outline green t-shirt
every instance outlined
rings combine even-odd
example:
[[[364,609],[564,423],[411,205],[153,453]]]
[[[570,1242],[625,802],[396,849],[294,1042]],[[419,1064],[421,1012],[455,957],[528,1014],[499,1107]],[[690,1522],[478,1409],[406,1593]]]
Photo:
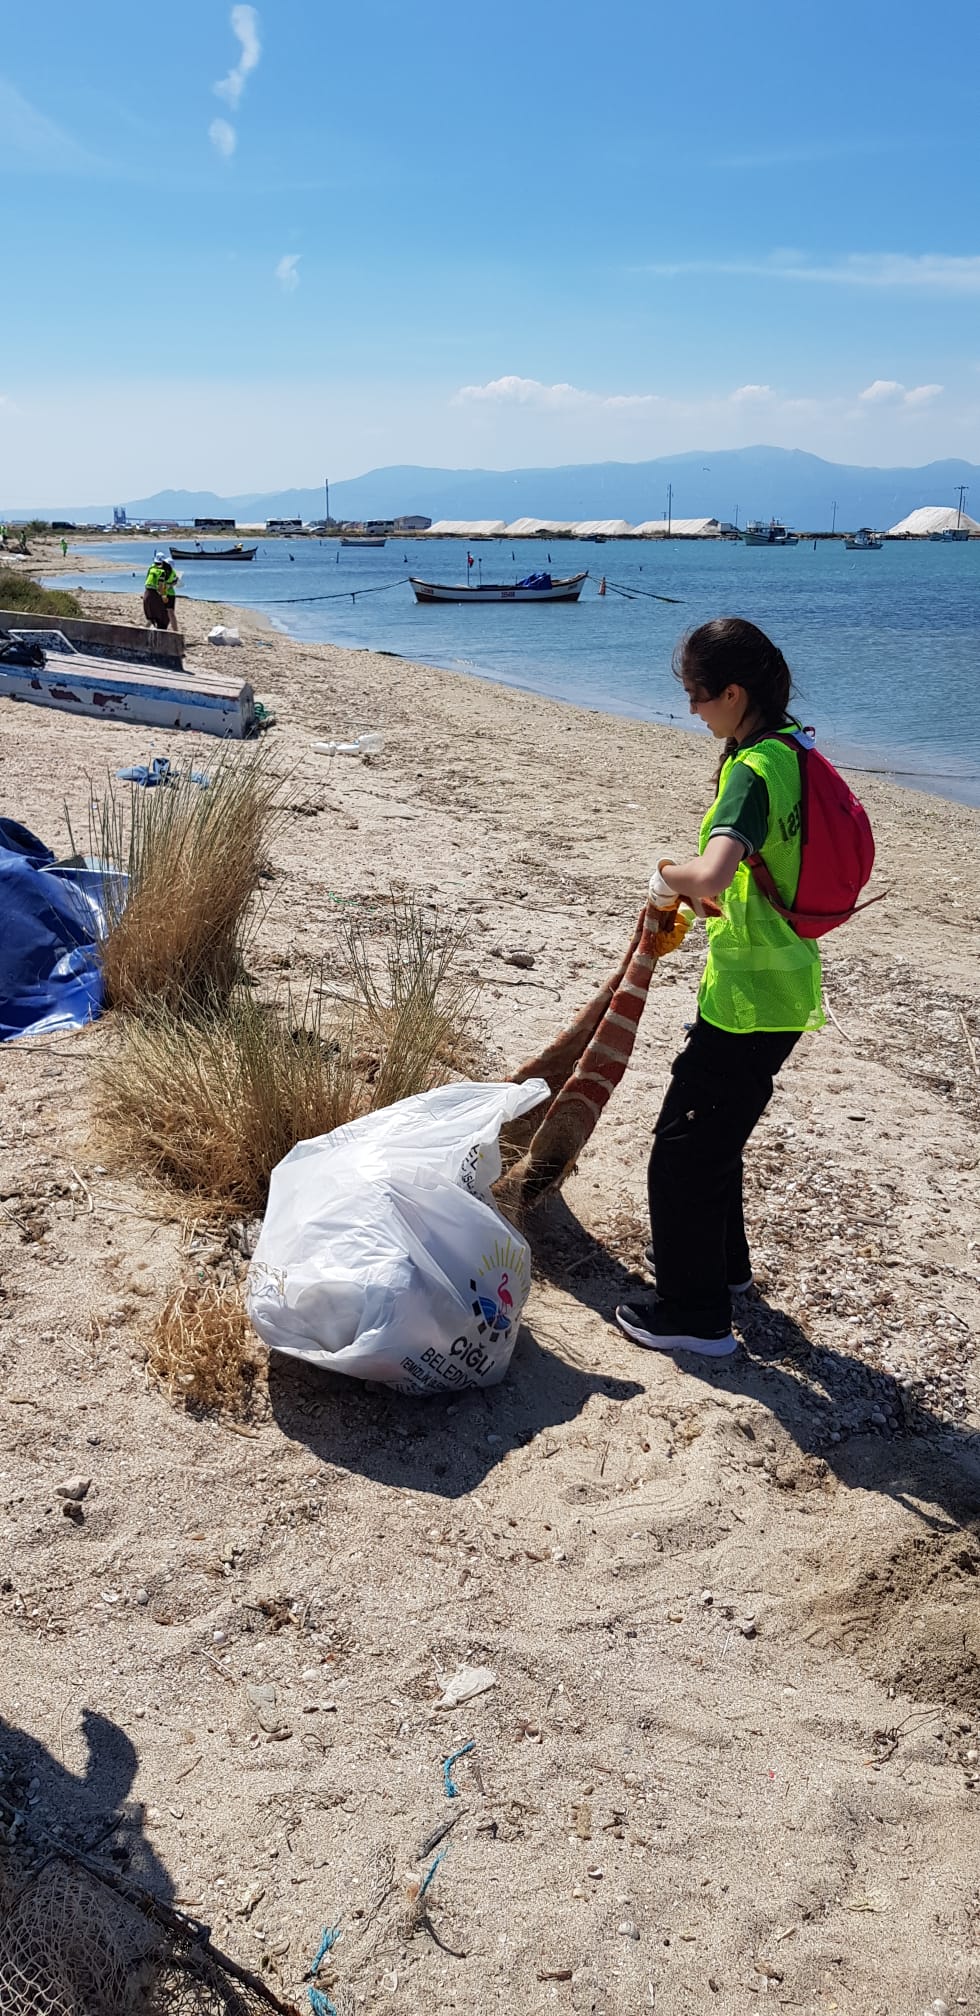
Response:
[[[742,842],[748,856],[760,852],[768,834],[770,804],[768,788],[763,777],[744,763],[733,763],[710,815],[709,837],[730,837]]]

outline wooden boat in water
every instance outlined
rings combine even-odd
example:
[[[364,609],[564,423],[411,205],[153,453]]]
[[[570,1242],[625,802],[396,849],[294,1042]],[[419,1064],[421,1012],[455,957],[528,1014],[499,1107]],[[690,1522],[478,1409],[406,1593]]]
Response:
[[[540,574],[512,584],[485,584],[457,586],[424,582],[414,577],[409,577],[418,603],[512,603],[577,602],[588,574],[587,570],[571,577],[555,578],[548,574]]]
[[[746,546],[786,547],[798,544],[798,535],[788,531],[785,526],[773,518],[767,524],[763,521],[751,521],[746,525],[742,538]]]
[[[384,548],[386,543],[385,536],[342,536],[340,543],[343,547],[352,548],[368,548],[377,549]]]
[[[882,538],[870,527],[861,527],[857,533],[846,538],[844,543],[846,551],[882,551]]]
[[[255,545],[248,547],[239,542],[235,546],[223,548],[207,548],[199,543],[193,547],[170,546],[171,559],[177,561],[203,560],[208,561],[232,561],[249,562],[253,560],[257,549]]]

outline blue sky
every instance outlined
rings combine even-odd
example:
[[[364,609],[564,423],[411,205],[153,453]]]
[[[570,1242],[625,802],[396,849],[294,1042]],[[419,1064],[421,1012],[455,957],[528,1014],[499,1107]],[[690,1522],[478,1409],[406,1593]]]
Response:
[[[856,462],[910,463],[953,454],[980,461],[980,215],[976,137],[980,99],[980,15],[971,0],[948,0],[938,14],[904,0],[810,6],[633,0],[463,8],[446,0],[358,0],[357,6],[181,0],[155,10],[125,0],[49,1],[43,11],[6,9],[0,52],[0,170],[9,304],[0,367],[0,505],[123,499],[172,485],[234,491],[312,483],[399,461],[461,467],[551,464],[770,442]]]

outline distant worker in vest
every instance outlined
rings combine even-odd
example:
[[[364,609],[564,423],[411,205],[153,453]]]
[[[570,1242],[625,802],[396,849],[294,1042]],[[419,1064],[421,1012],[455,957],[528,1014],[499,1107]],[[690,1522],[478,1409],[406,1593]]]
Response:
[[[763,893],[747,863],[762,853],[786,906],[794,904],[801,864],[801,778],[799,750],[786,729],[804,732],[788,713],[792,678],[782,652],[752,622],[722,617],[697,628],[679,645],[674,666],[694,713],[724,745],[714,801],[702,822],[698,855],[678,863],[662,859],[650,880],[651,901],[665,911],[683,901],[707,920],[708,958],[699,989],[697,1017],[676,1062],[656,1126],[648,1176],[652,1242],[645,1256],[656,1278],[656,1294],[632,1296],[615,1310],[618,1327],[641,1347],[721,1358],[737,1349],[732,1329],[732,1296],[748,1293],[754,1285],[742,1204],[742,1151],[773,1093],[773,1080],[805,1032],[823,1026],[820,953],[812,937],[799,936]]]
[[[177,630],[176,604],[176,589],[179,577],[164,549],[157,549],[146,577],[143,598],[143,610],[147,621],[152,627]]]

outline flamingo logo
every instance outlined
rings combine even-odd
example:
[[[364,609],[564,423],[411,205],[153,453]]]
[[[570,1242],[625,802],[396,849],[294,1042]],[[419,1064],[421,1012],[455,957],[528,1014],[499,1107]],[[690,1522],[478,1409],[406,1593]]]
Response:
[[[486,1284],[479,1290],[475,1280],[471,1280],[470,1285],[474,1295],[473,1312],[478,1319],[478,1328],[481,1335],[489,1331],[492,1337],[505,1335],[511,1327],[514,1308],[514,1300],[508,1285],[509,1273],[503,1272],[493,1295],[486,1293]]]

